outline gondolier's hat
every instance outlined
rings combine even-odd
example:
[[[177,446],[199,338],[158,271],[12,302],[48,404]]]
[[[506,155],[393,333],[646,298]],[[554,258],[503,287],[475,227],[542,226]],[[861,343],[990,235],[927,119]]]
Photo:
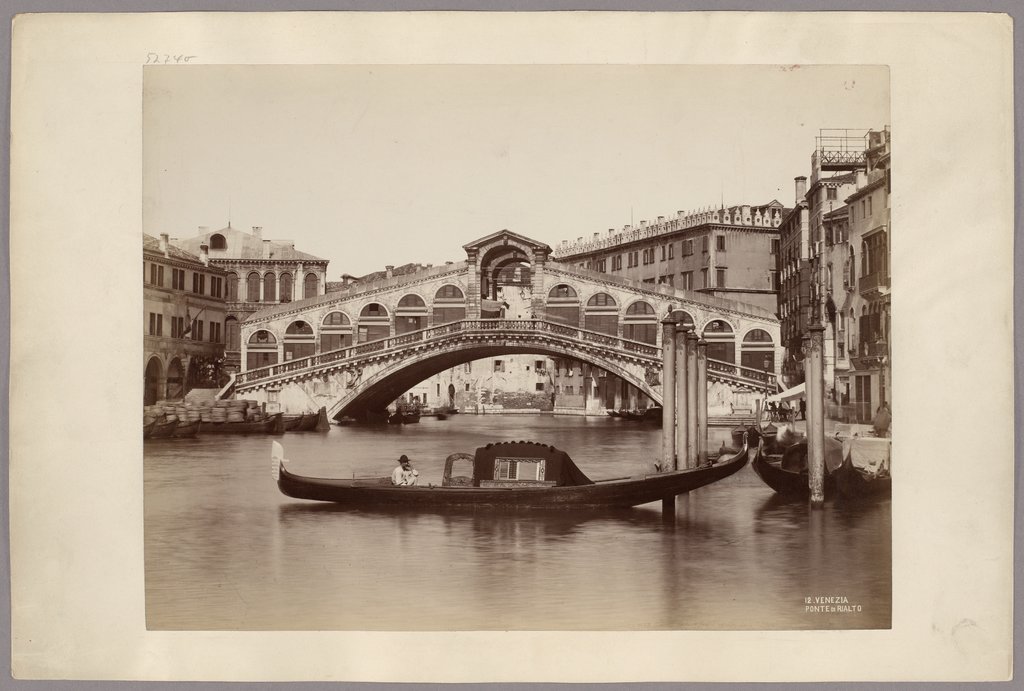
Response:
[[[410,459],[404,454],[403,453],[398,460],[399,464],[411,463]]]

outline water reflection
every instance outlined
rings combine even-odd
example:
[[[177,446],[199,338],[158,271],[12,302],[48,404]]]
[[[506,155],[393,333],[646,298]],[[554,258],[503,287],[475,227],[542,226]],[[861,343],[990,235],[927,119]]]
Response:
[[[146,623],[157,629],[544,630],[887,628],[891,610],[889,502],[848,506],[832,501],[812,512],[804,501],[785,501],[762,484],[750,468],[678,499],[674,518],[664,521],[660,502],[624,511],[591,512],[373,511],[291,499],[280,494],[271,480],[268,438],[222,439],[201,437],[187,444],[148,445],[145,458]],[[282,441],[297,472],[328,476],[389,472],[395,455],[410,453],[425,481],[439,483],[445,455],[505,439],[536,439],[563,447],[592,478],[635,474],[657,447],[659,431],[618,421],[552,417],[518,418],[456,416],[447,422],[429,421],[407,427],[335,428],[323,435],[286,435]],[[807,613],[804,599],[837,594],[863,605],[859,614]],[[728,438],[728,430],[718,430],[712,449]]]

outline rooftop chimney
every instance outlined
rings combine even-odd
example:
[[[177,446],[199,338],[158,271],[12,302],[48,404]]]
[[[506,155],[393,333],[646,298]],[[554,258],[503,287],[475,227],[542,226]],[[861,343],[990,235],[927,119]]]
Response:
[[[593,239],[597,240],[599,238],[599,234],[598,232],[594,232],[593,235]]]
[[[169,233],[160,233],[160,250],[164,255],[165,257],[169,256],[169,252],[168,248],[169,242]]]
[[[805,200],[806,192],[807,178],[804,176],[799,176],[795,178],[795,195],[797,204]]]
[[[209,257],[208,252],[209,248],[208,244],[204,243],[200,245],[200,261],[205,265],[209,266]]]
[[[640,225],[641,228],[645,228],[647,225],[647,221],[645,220],[641,220]]]
[[[393,275],[394,266],[392,265],[386,265],[385,268],[386,274],[386,278],[390,279],[391,278],[392,278],[394,274]]]
[[[657,219],[658,224],[662,224],[664,221],[665,217],[663,216],[658,216]]]

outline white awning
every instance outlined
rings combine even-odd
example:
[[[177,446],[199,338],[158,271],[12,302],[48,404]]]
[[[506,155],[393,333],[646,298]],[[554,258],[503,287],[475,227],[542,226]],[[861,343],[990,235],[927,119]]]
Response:
[[[788,401],[805,397],[806,383],[802,383],[792,388],[774,395],[767,397],[764,402],[765,403]]]

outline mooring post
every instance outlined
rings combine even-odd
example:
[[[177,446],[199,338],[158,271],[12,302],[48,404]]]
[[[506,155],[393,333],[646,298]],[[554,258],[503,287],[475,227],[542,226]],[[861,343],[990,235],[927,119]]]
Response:
[[[688,362],[686,354],[687,334],[692,327],[688,324],[677,323],[676,330],[675,352],[677,372],[676,377],[676,453],[681,459],[678,463],[678,467],[685,468],[691,468],[691,461],[688,455],[689,441],[687,419],[688,411],[687,382],[689,377]]]
[[[661,469],[665,471],[678,469],[676,457],[675,437],[676,393],[676,322],[670,315],[662,321],[662,389],[663,394],[662,411],[662,452]]]
[[[708,414],[707,391],[707,358],[706,354],[707,342],[701,337],[697,342],[697,451],[698,465],[703,465],[708,461]]]
[[[694,468],[699,466],[698,453],[698,426],[697,422],[698,414],[698,380],[697,345],[699,338],[694,331],[688,331],[686,348],[688,377],[687,386],[687,437],[688,445],[687,449],[688,467]]]
[[[824,326],[819,323],[814,323],[808,329],[809,333],[803,337],[802,344],[805,358],[806,424],[808,447],[808,478],[812,508],[822,508],[824,500],[824,419],[823,344]]]

